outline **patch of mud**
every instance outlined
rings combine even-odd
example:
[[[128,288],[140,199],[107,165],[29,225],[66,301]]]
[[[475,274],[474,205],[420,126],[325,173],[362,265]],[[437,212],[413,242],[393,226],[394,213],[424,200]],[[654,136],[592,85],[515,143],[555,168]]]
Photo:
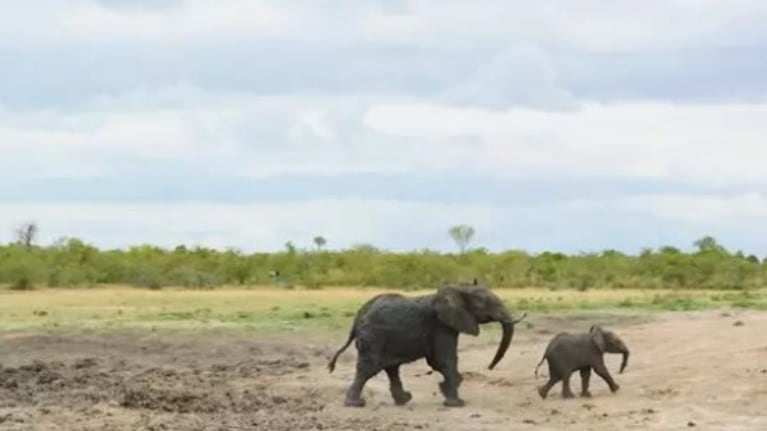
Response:
[[[0,368],[0,407],[11,407],[25,405],[54,405],[63,403],[68,406],[74,406],[86,403],[94,403],[106,400],[110,397],[105,391],[112,387],[113,383],[107,373],[92,369],[97,360],[91,358],[86,358],[68,365],[58,361],[43,362],[39,360],[17,367],[8,367]]]
[[[119,406],[127,408],[136,409],[157,410],[167,412],[185,413],[254,412],[263,410],[286,409],[293,411],[312,412],[321,411],[324,406],[316,400],[320,398],[311,389],[304,394],[281,394],[270,391],[264,387],[257,387],[252,390],[236,391],[232,390],[220,392],[201,389],[192,390],[175,388],[159,388],[147,385],[141,385],[122,388],[119,395]]]

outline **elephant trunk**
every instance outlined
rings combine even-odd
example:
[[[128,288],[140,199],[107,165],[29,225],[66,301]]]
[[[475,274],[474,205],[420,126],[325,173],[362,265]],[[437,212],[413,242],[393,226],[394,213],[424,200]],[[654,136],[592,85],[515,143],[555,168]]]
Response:
[[[619,374],[622,374],[627,365],[629,356],[629,350],[626,348],[621,352],[623,356],[622,355],[622,360],[619,372]]]
[[[513,337],[514,331],[514,323],[509,320],[503,320],[499,323],[501,323],[502,331],[502,337],[500,343],[493,359],[488,368],[492,370],[504,356],[508,348]]]
[[[514,333],[514,325],[526,318],[527,314],[526,312],[520,317],[514,320],[512,320],[508,313],[504,309],[497,318],[496,320],[501,323],[502,331],[502,337],[495,355],[488,368],[493,369],[505,354],[512,340]]]

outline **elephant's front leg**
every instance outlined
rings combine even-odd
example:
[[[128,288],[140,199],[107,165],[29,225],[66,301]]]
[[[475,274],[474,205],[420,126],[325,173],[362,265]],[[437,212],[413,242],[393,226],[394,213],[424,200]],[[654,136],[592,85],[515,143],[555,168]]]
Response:
[[[591,397],[591,394],[589,390],[589,383],[591,372],[591,366],[585,366],[580,369],[581,383],[581,397]]]
[[[595,373],[599,375],[608,385],[612,393],[614,393],[618,391],[620,387],[614,380],[610,374],[603,361],[601,360],[593,366]]]
[[[458,388],[463,380],[458,371],[457,342],[457,334],[447,333],[435,336],[435,357],[430,360],[437,365],[436,370],[442,374],[444,379],[439,385],[440,390],[445,398],[444,405],[448,407],[462,407],[466,403],[458,396]]]
[[[399,365],[395,365],[386,368],[385,370],[390,382],[390,392],[396,405],[404,405],[412,399],[411,392],[405,391],[399,373]]]

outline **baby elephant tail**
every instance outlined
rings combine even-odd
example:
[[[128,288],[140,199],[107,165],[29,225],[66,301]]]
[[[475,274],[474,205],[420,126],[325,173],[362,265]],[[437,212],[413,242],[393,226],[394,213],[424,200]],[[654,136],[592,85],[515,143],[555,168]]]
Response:
[[[537,365],[535,369],[535,377],[537,380],[538,376],[538,370],[539,368],[542,364],[546,358],[546,355],[544,354],[541,359]]]
[[[348,336],[346,343],[337,351],[329,362],[327,367],[331,374],[334,370],[336,361],[342,352],[347,349],[354,339],[356,335],[355,327],[353,325]]]

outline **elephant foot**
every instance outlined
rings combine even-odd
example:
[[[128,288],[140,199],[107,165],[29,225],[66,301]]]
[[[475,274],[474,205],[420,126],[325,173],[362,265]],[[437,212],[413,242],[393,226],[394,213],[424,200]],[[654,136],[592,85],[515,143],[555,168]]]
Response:
[[[366,401],[361,397],[347,397],[344,402],[345,407],[363,407],[366,405]]]
[[[591,398],[592,396],[590,392],[591,391],[583,391],[580,396],[584,398]]]
[[[574,394],[571,392],[565,392],[567,393],[562,393],[562,398],[565,399],[570,399],[575,398]]]
[[[449,396],[445,382],[440,382],[439,384],[439,388],[441,393],[444,397],[449,398]]]
[[[412,395],[411,393],[407,391],[403,391],[395,394],[392,394],[394,401],[396,405],[401,406],[406,404],[412,399]]]
[[[537,391],[539,395],[542,399],[546,399],[547,397],[547,391],[544,386],[539,386],[541,387],[538,387]]]
[[[459,398],[447,398],[442,404],[446,407],[461,407],[465,406],[465,401]]]
[[[618,392],[620,388],[620,385],[616,384],[614,386],[610,387],[611,392],[614,393]]]

